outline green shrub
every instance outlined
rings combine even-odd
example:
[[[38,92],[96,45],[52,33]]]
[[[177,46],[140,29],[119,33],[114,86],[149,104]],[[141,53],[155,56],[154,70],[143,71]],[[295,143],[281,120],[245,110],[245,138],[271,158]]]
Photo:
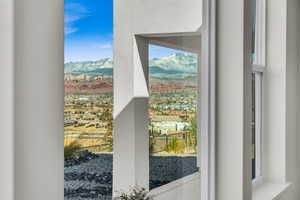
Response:
[[[134,187],[136,188],[134,188],[129,192],[128,193],[122,192],[119,199],[122,200],[150,200],[150,198],[148,196],[148,191],[144,188]]]
[[[180,144],[180,142],[178,138],[177,137],[173,137],[171,141],[172,142],[169,142],[166,146],[166,150],[169,154],[171,152],[178,153],[182,153],[184,150],[184,148],[182,144]]]
[[[78,154],[81,148],[81,146],[75,141],[73,142],[68,145],[64,147],[64,157],[67,158],[75,155]]]

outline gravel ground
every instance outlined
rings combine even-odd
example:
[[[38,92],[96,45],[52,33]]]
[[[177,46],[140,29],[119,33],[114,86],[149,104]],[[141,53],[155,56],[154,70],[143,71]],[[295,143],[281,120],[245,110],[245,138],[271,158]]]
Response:
[[[65,163],[65,200],[111,200],[112,190],[112,154],[102,154],[94,155],[90,153],[84,153],[84,155],[70,160]],[[162,156],[150,156],[150,188],[152,189],[199,171],[196,165],[196,157],[188,156],[190,157]]]

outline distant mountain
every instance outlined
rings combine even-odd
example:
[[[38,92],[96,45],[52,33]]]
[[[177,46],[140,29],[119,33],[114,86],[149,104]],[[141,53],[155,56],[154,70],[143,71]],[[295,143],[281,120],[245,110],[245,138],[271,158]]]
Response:
[[[106,70],[111,71],[113,63],[112,59],[110,58],[107,58],[96,61],[91,61],[75,62],[71,62],[65,63],[64,68],[65,73],[70,73],[79,72],[83,73],[94,72],[100,72],[103,70],[104,73],[105,71]]]
[[[160,58],[155,58],[150,60],[149,63],[150,67],[154,67],[152,66],[158,67],[166,71],[177,72],[193,73],[197,72],[197,57],[195,54],[187,53],[177,53],[166,57]]]
[[[177,53],[169,56],[160,58],[156,58],[149,60],[150,70],[150,74],[160,74],[158,73],[164,74],[168,73],[169,74],[192,73],[197,72],[197,57],[195,54],[185,53]],[[108,74],[112,74],[112,70],[113,62],[111,58],[102,59],[97,61],[71,62],[66,63],[64,68],[66,73],[73,73],[77,72],[82,73],[95,73]]]
[[[160,67],[156,66],[150,66],[150,68],[149,73],[152,74],[181,74],[186,72],[175,70],[166,70]]]
[[[113,73],[113,68],[112,67],[110,68],[102,68],[96,69],[92,71],[88,72],[89,73],[103,74],[108,75],[112,75]]]

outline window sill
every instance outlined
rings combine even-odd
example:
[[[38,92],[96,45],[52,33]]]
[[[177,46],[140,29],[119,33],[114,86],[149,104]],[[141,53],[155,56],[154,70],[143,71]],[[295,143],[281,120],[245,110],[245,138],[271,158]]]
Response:
[[[150,191],[149,195],[153,198],[154,197],[158,196],[162,194],[173,190],[177,188],[183,186],[181,185],[186,184],[197,179],[200,179],[200,172],[196,172],[196,173],[190,175],[177,180],[170,183],[154,189]]]
[[[200,172],[195,172],[197,173],[192,174],[177,180],[167,184],[154,189],[150,191],[148,195],[150,198],[152,200],[156,197],[168,192],[169,192],[176,189],[177,188],[182,186],[183,185],[195,180],[200,180]],[[111,199],[116,200],[120,200],[120,198],[119,196],[115,196]]]
[[[253,189],[252,200],[275,200],[281,196],[291,185],[291,183],[281,183],[269,182],[265,182],[253,187]]]

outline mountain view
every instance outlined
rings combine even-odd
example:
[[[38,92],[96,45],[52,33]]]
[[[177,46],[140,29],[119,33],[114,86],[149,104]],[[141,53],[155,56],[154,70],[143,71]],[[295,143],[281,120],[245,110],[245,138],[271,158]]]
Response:
[[[66,200],[88,200],[92,199],[111,200],[112,192],[113,123],[113,61],[110,57],[94,61],[66,62],[64,66],[65,76],[64,136],[65,156],[65,194]],[[197,132],[196,118],[197,100],[197,54],[177,52],[156,58],[149,59],[149,86],[150,92],[148,112],[149,116],[149,122],[148,127],[149,131],[150,173],[150,189],[164,185],[177,179],[196,172],[199,170],[196,164]],[[174,174],[183,162],[190,167],[182,173]]]
[[[168,154],[167,147],[169,145],[162,142],[167,140],[165,137],[175,138],[178,146],[174,153],[186,154],[195,154],[195,144],[191,141],[195,139],[195,129],[192,127],[196,116],[197,98],[197,54],[183,53],[174,53],[163,57],[150,59],[149,64],[150,71],[149,76],[149,87],[151,94],[149,100],[149,127],[150,135],[161,140],[152,146],[152,153],[164,154]],[[74,142],[82,148],[94,153],[108,153],[112,152],[112,120],[113,98],[113,60],[108,58],[95,61],[69,62],[65,64],[65,147],[74,144]],[[187,149],[188,134],[190,142]]]
[[[196,73],[197,69],[197,60],[195,54],[185,53],[177,53],[166,57],[158,58],[154,58],[149,60],[150,69],[150,73],[166,73],[170,74],[179,73]],[[64,69],[65,67],[65,73],[100,73],[110,75],[112,74],[113,62],[112,58],[106,58],[96,61],[71,62],[66,63]]]
[[[64,100],[64,200],[113,200],[113,157],[115,156],[113,134],[113,72],[113,43],[113,0],[64,0],[64,89],[65,93]],[[149,189],[154,189],[199,171],[197,164],[197,118],[197,63],[198,59],[196,54],[188,53],[178,50],[155,45],[149,44],[149,86],[148,123],[149,145],[143,148],[149,148]],[[117,134],[127,134],[124,130]],[[121,66],[126,68],[131,66]]]

